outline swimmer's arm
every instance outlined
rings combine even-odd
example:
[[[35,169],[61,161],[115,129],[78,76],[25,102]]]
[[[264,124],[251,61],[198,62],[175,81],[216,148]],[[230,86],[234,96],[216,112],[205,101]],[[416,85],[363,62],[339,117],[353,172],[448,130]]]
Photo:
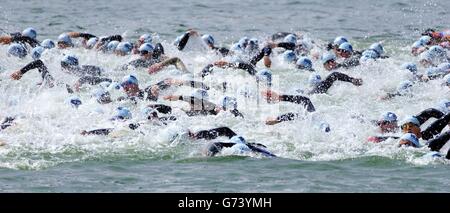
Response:
[[[148,74],[153,74],[170,65],[175,65],[177,69],[182,70],[180,71],[188,72],[188,71],[183,62],[177,57],[172,57],[174,58],[170,58],[162,62],[154,64],[155,65],[150,66],[148,72],[150,73]]]
[[[275,118],[268,118],[266,121],[266,125],[274,125],[285,121],[289,121],[294,120],[298,117],[298,113],[288,113],[281,115]]]
[[[280,101],[285,101],[304,105],[308,112],[313,112],[315,111],[315,107],[314,106],[310,100],[309,98],[303,96],[295,95],[281,95],[279,98]]]
[[[11,43],[13,39],[12,40],[12,36],[0,36],[0,44],[9,44]]]
[[[103,129],[99,129],[88,131],[85,130],[80,133],[83,135],[106,135],[110,134],[113,129],[114,128],[107,128]]]
[[[431,118],[435,118],[438,119],[445,115],[445,114],[438,110],[433,108],[429,108],[429,109],[424,110],[415,116],[419,121],[421,125]]]
[[[264,47],[258,54],[253,57],[250,61],[251,64],[255,65],[265,56],[270,56],[270,55],[272,51],[270,47]]]
[[[447,131],[438,137],[429,141],[428,147],[432,150],[430,151],[439,151],[450,139],[450,131]]]
[[[256,73],[256,71],[253,65],[245,63],[237,63],[232,66],[239,69],[245,70],[251,75],[255,75]]]
[[[153,54],[154,58],[158,58],[162,55],[164,55],[164,48],[161,43],[157,43],[155,46]]]
[[[295,44],[293,43],[283,42],[279,42],[281,43],[277,43],[276,46],[277,47],[283,48],[287,50],[292,50],[292,52],[295,48]]]
[[[182,51],[185,47],[189,39],[190,34],[188,33],[190,32],[185,32],[182,36],[178,44],[177,45],[178,50]]]
[[[39,42],[37,40],[24,36],[21,35],[17,36],[13,36],[12,38],[12,42],[17,42],[28,43],[30,46],[35,47],[39,45]]]
[[[78,90],[81,86],[85,84],[96,85],[102,82],[112,82],[112,80],[108,78],[102,78],[94,76],[84,76],[77,80],[77,82],[75,84],[75,88]]]
[[[224,136],[230,138],[237,135],[236,133],[229,128],[227,127],[221,127],[217,128],[206,130],[199,131],[195,133],[192,133],[191,136],[192,137],[196,139],[202,139],[211,140],[221,136]]]
[[[149,107],[156,110],[161,113],[166,114],[170,114],[172,112],[172,108],[169,106],[161,104],[151,104],[153,105],[148,105],[148,107]]]
[[[21,69],[11,74],[11,78],[12,78],[15,80],[19,80],[24,74],[33,69],[36,69],[36,67],[41,74],[43,80],[47,79],[49,80],[53,80],[52,76],[49,73],[46,66],[44,64],[41,60],[37,60],[32,62],[31,62]]]
[[[433,136],[439,134],[446,126],[450,124],[450,113],[435,121],[423,131],[421,133],[423,139],[426,140],[433,138]]]
[[[74,38],[78,38],[80,37],[86,39],[84,40],[89,40],[89,39],[97,36],[88,33],[74,32],[69,32],[67,33],[70,37]]]
[[[244,118],[243,114],[239,111],[236,109],[230,111],[235,117],[239,117]]]
[[[189,80],[191,81],[182,81],[182,85],[187,86],[194,88],[201,88],[207,90],[211,89],[208,86],[201,82],[197,81]]]

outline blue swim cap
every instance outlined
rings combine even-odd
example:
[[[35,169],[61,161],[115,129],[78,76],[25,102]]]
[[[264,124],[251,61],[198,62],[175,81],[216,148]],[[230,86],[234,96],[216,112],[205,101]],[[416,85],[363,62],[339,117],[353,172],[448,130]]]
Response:
[[[347,38],[346,38],[342,36],[338,36],[340,37],[336,37],[333,42],[334,45],[336,46],[340,46],[342,43],[347,42],[348,42]]]
[[[20,44],[14,43],[8,47],[8,54],[9,54],[16,57],[23,58],[27,55],[27,52],[24,46]]]
[[[445,82],[446,86],[450,86],[450,75],[447,75],[444,80],[445,80]]]
[[[151,107],[147,106],[145,107],[141,110],[141,114],[142,116],[148,118],[146,117],[157,115],[154,117],[157,117],[158,113],[158,111]]]
[[[450,111],[450,101],[447,99],[443,100],[442,99],[439,103],[437,108],[442,112],[445,114],[449,113]],[[449,82],[448,84],[450,85],[450,76],[449,74],[449,78],[447,78]]]
[[[429,36],[422,36],[419,40],[419,42],[423,45],[428,45],[431,41],[431,37]]]
[[[28,38],[36,39],[37,35],[37,31],[33,28],[29,27],[30,28],[26,28],[24,31],[23,29],[22,36],[30,37]]]
[[[406,140],[414,144],[415,147],[420,147],[419,138],[418,140],[417,136],[411,133],[407,133],[403,135],[400,139],[401,140]]]
[[[330,125],[327,123],[326,122],[322,122],[320,125],[320,129],[324,132],[330,132],[331,130]]]
[[[241,48],[246,48],[247,45],[249,41],[249,38],[247,37],[242,37],[238,42],[238,43]]]
[[[61,65],[64,66],[77,66],[79,65],[78,58],[76,56],[72,55],[65,55],[61,61]]]
[[[416,74],[418,70],[416,64],[412,63],[405,63],[400,67],[403,69],[408,70],[414,74]]]
[[[417,41],[413,43],[412,48],[417,48],[424,47],[424,45],[420,42],[422,41]]]
[[[283,41],[288,43],[292,43],[296,44],[297,42],[297,36],[294,35],[294,34],[290,34],[286,36],[283,40]]]
[[[321,58],[322,63],[324,64],[332,60],[336,60],[336,55],[333,53],[327,52],[323,54]]]
[[[154,49],[153,45],[152,45],[149,43],[145,43],[143,44],[139,47],[139,51],[142,53],[144,52],[153,53]]]
[[[46,39],[41,42],[41,46],[47,49],[51,49],[55,47],[55,43],[50,39]]]
[[[99,38],[95,37],[93,37],[89,39],[86,44],[87,48],[92,49],[96,44],[99,40]]]
[[[293,63],[296,59],[297,57],[295,53],[291,50],[288,50],[284,52],[283,55],[283,60],[288,63]]]
[[[75,97],[70,97],[67,101],[67,103],[71,105],[72,107],[77,108],[82,104],[82,102],[80,98],[73,96]]]
[[[31,52],[31,55],[34,60],[36,60],[40,58],[42,54],[45,50],[44,47],[38,46],[34,48],[33,48]]]
[[[402,94],[404,94],[408,92],[409,92],[409,90],[413,85],[414,84],[410,81],[408,80],[404,80],[406,81],[401,82],[397,88],[397,91]]]
[[[57,41],[65,44],[71,46],[73,45],[72,40],[68,34],[62,33],[64,34],[61,34],[58,36],[58,40]]]
[[[312,87],[316,86],[318,84],[322,81],[321,76],[318,74],[313,73],[313,74],[310,75],[308,79],[308,84]]]
[[[130,118],[132,118],[132,114],[131,113],[127,108],[123,107],[118,107],[117,109],[116,107],[115,115],[114,113],[113,120],[119,119],[118,120],[132,119]]]
[[[113,52],[115,51],[117,47],[120,42],[115,40],[113,41],[111,41],[107,44],[106,49],[107,52]]]
[[[349,52],[353,52],[353,48],[351,44],[349,42],[345,42],[343,43],[340,45],[339,45],[338,49],[343,50]]]
[[[375,51],[370,49],[368,50],[363,51],[362,56],[367,58],[370,59],[375,59],[379,57],[380,55]]]
[[[251,151],[251,150],[246,144],[240,143],[236,143],[238,144],[233,145],[231,148],[235,151],[235,154],[243,154]],[[238,153],[236,153],[237,150]]]
[[[230,143],[241,144],[246,144],[246,140],[241,136],[236,135],[232,137],[231,137],[229,141]]]
[[[400,126],[402,126],[406,124],[413,124],[419,127],[420,127],[420,123],[418,119],[414,116],[410,116],[406,118],[400,122]]]
[[[215,42],[213,37],[212,36],[208,34],[204,34],[201,38],[206,45],[210,45],[213,46]]]
[[[237,109],[237,99],[234,97],[226,96],[224,96],[220,98],[219,103],[220,103],[223,110],[232,110]]]
[[[426,75],[429,77],[433,77],[441,75],[444,75],[446,72],[442,69],[438,67],[431,67],[426,70]]]
[[[382,115],[380,121],[395,122],[397,122],[397,115],[395,113],[391,112],[387,112],[383,114]]]
[[[249,39],[246,49],[248,51],[254,51],[259,49],[259,43],[258,39],[254,38],[250,38],[252,39]]]
[[[119,52],[125,54],[129,54],[133,48],[132,44],[128,42],[120,42],[117,46],[115,50],[117,52]]]
[[[426,52],[422,52],[419,56],[419,60],[421,61],[423,60],[427,61],[431,61],[433,58],[432,54],[428,51],[424,51]]]
[[[138,79],[133,75],[126,75],[128,76],[124,76],[122,80],[121,85],[123,87],[131,84],[134,85],[138,85]]]
[[[140,36],[139,41],[141,41],[143,43],[152,43],[152,36],[149,34],[144,34]]]
[[[298,69],[307,69],[311,70],[313,65],[312,66],[312,62],[309,58],[305,57],[301,57],[297,60],[296,65]]]
[[[382,43],[376,43],[372,44],[369,48],[370,50],[374,50],[378,55],[379,56],[383,55],[384,53],[384,49],[382,45],[380,44]]]
[[[446,72],[450,71],[450,63],[446,62],[447,63],[442,63],[438,65],[438,68],[445,72]]]
[[[198,89],[196,90],[191,93],[191,96],[197,99],[203,100],[207,100],[209,97],[209,96],[206,90],[202,89]]]
[[[267,83],[268,86],[271,86],[272,80],[272,73],[269,69],[265,69],[265,68],[257,72],[256,77],[257,80],[260,81]]]
[[[446,52],[444,48],[440,46],[436,45],[431,47],[430,48],[428,51],[431,55],[433,57],[439,57],[446,56]]]

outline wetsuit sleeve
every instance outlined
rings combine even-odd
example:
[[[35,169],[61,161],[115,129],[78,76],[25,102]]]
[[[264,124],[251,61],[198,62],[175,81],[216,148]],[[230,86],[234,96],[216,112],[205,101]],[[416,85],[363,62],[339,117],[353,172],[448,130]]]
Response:
[[[121,35],[111,35],[113,36],[109,36],[105,38],[102,38],[100,41],[101,44],[105,44],[111,41],[117,41],[121,42],[123,38],[122,37]]]
[[[228,51],[230,50],[224,47],[220,47],[222,48],[218,48],[216,51],[218,52],[224,57],[228,55],[230,51]]]
[[[140,124],[138,123],[132,123],[128,125],[129,128],[133,130],[137,129],[138,127],[139,129]]]
[[[279,47],[283,48],[287,50],[292,50],[292,52],[295,48],[295,44],[293,43],[283,42],[281,42],[277,44],[277,47]]]
[[[448,131],[442,134],[438,137],[429,141],[428,147],[432,150],[430,151],[439,151],[450,139],[450,131]],[[447,155],[448,157],[448,154]]]
[[[327,78],[318,84],[310,93],[326,93],[328,90],[333,84],[336,80],[347,82],[351,82],[355,79],[345,74],[339,72],[335,72],[327,76]]]
[[[155,48],[153,54],[153,58],[159,58],[160,56],[164,54],[164,48],[161,43],[157,43],[155,46]]]
[[[7,128],[11,126],[13,121],[16,119],[13,117],[6,117],[2,122],[0,125],[0,130],[6,129]]]
[[[23,43],[28,43],[30,46],[35,47],[39,45],[39,42],[36,40],[35,39],[20,35],[17,35],[12,37],[12,42]]]
[[[84,132],[84,134],[91,135],[107,135],[114,129],[112,128],[107,128],[103,129],[98,129]]]
[[[433,108],[429,108],[429,109],[424,110],[417,115],[415,117],[419,120],[420,124],[421,125],[431,118],[436,118],[438,119],[445,115],[445,114],[438,110]]]
[[[201,73],[202,77],[204,77],[210,74],[211,73],[212,73],[214,65],[213,64],[209,64],[204,68],[202,69]]]
[[[155,104],[151,105],[148,105],[148,107],[149,107],[156,110],[161,113],[166,114],[170,114],[172,112],[172,108],[169,106],[161,104]]]
[[[229,128],[227,127],[220,127],[218,128],[211,129],[209,130],[205,130],[199,131],[193,134],[193,137],[196,139],[202,139],[211,140],[216,138],[220,136],[224,136],[230,138],[238,134],[236,134],[236,133]]]
[[[270,55],[272,51],[271,48],[267,47],[264,47],[258,54],[253,57],[250,61],[251,64],[256,65],[264,56],[268,56]]]
[[[87,84],[85,83],[92,85],[96,85],[102,82],[112,82],[112,80],[108,78],[103,78],[92,76],[85,76],[83,77],[82,77],[77,81],[81,84],[79,85]]]
[[[354,67],[360,65],[359,60],[359,58],[357,57],[352,57],[350,58],[343,61],[345,62],[341,63],[341,66],[348,69],[349,68]]]
[[[174,121],[178,119],[174,116],[169,116],[167,117],[159,117],[159,120],[164,122],[167,121]]]
[[[23,75],[29,71],[33,69],[39,69],[37,70],[41,73],[42,79],[51,78],[52,78],[48,71],[47,67],[44,64],[41,60],[36,60],[32,62],[31,62],[21,69],[20,70],[20,71],[22,74]]]
[[[268,151],[258,147],[250,144],[245,144],[254,152],[261,153],[261,154],[271,157],[277,157],[277,156],[273,154]]]
[[[235,117],[240,117],[244,118],[243,114],[236,109],[234,109],[230,111]]]
[[[187,32],[183,34],[181,38],[179,43],[177,45],[178,50],[180,50],[180,51],[184,49],[189,39],[189,35],[190,36],[188,32]]]
[[[439,134],[450,122],[450,113],[447,114],[441,118],[435,121],[428,127],[423,131],[421,132],[423,140],[428,140],[432,138],[434,137],[432,136]]]
[[[211,89],[206,85],[201,82],[195,81],[186,81],[182,83],[184,84],[183,85],[192,87],[193,88],[201,88],[207,90]]]
[[[99,67],[91,65],[83,65],[82,67],[81,65],[81,69],[80,71],[84,74],[96,76],[100,76],[102,72],[102,69]]]
[[[287,113],[282,115],[281,115],[276,118],[276,120],[281,122],[286,121],[296,120],[294,119],[299,115],[296,113]]]
[[[280,101],[283,101],[290,102],[303,105],[307,110],[309,112],[314,112],[315,110],[314,106],[310,100],[309,98],[303,96],[295,95],[297,96],[291,95],[281,95],[280,97]]]
[[[87,33],[79,33],[79,37],[81,37],[87,40],[90,40],[88,39],[92,38],[97,36]]]
[[[256,73],[256,71],[253,65],[252,64],[242,63],[238,63],[233,66],[234,67],[240,69],[245,70],[251,75],[255,75]]]

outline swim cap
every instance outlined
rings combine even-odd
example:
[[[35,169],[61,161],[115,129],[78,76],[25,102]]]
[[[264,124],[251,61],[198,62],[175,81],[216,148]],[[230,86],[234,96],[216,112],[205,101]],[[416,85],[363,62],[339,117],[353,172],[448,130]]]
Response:
[[[340,45],[339,45],[338,49],[341,50],[343,50],[349,52],[353,52],[353,48],[351,44],[349,42],[345,42],[343,43]]]
[[[320,129],[325,132],[330,132],[331,130],[330,125],[328,123],[324,122],[323,121],[320,125]]]
[[[444,72],[449,72],[450,70],[450,63],[442,63],[438,65],[438,68],[442,70]]]
[[[33,48],[31,52],[31,55],[34,60],[36,60],[40,58],[42,54],[45,50],[44,47],[38,46],[34,48]]]
[[[122,80],[121,85],[123,87],[131,84],[132,85],[138,85],[138,79],[133,75],[126,75],[128,76],[124,76]]]
[[[148,106],[144,107],[141,111],[141,113],[143,117],[148,118],[150,116],[154,117],[158,117],[158,113],[156,109],[155,111],[155,109]]]
[[[89,39],[86,44],[87,48],[91,49],[92,48],[95,46],[99,39],[97,37],[93,37]]]
[[[114,120],[119,119],[119,120],[130,119],[132,118],[132,114],[131,113],[127,108],[123,107],[120,107],[116,108],[116,109],[115,113],[113,117]]]
[[[9,54],[16,57],[23,58],[27,55],[27,52],[24,46],[20,44],[14,43],[8,47],[8,54]]]
[[[142,44],[139,48],[139,52],[140,50],[141,54],[149,53],[153,53],[154,49],[153,45],[152,45],[149,43],[146,43]]]
[[[208,45],[213,46],[215,42],[213,37],[212,36],[208,34],[204,34],[201,38],[206,45]]]
[[[23,29],[22,36],[25,36],[30,38],[35,39],[36,39],[37,35],[37,33],[35,29],[30,27],[28,29],[27,27],[24,31]]]
[[[113,52],[115,51],[117,47],[120,42],[115,40],[113,41],[111,41],[107,44],[106,49],[107,52]]]
[[[243,154],[247,152],[250,152],[251,150],[246,144],[238,143],[234,145],[230,148],[232,148],[234,152],[234,154]]]
[[[413,43],[412,48],[417,48],[424,47],[424,45],[420,42],[422,41],[417,41]]]
[[[445,80],[445,82],[446,86],[450,86],[450,75],[447,75],[444,80]]]
[[[309,58],[305,57],[300,57],[297,61],[296,63],[296,67],[299,69],[307,69],[312,70],[312,62]]]
[[[308,81],[309,85],[312,87],[316,86],[318,84],[322,81],[321,76],[318,74],[313,73],[313,74],[310,75]]]
[[[446,72],[442,69],[438,67],[431,67],[427,69],[426,74],[429,77],[433,77],[445,74]]]
[[[220,103],[223,110],[232,110],[237,109],[237,100],[235,97],[225,96],[224,96],[219,99],[219,103]]]
[[[246,50],[251,51],[257,50],[259,47],[259,43],[258,39],[254,38],[253,38],[249,40],[247,45]]]
[[[241,136],[236,135],[232,137],[231,137],[229,141],[230,143],[241,144],[246,144],[246,140]]]
[[[241,38],[238,42],[239,46],[242,48],[246,48],[247,45],[249,41],[249,38],[248,37],[245,37]]]
[[[92,96],[96,98],[97,102],[102,103],[100,104],[110,103],[111,101],[111,97],[109,92],[103,89],[100,88],[94,91]]]
[[[347,42],[348,42],[347,38],[346,38],[342,36],[338,36],[340,37],[336,37],[333,42],[333,45],[338,46],[340,46],[342,43]]]
[[[46,39],[41,42],[41,46],[47,49],[51,49],[55,47],[55,43],[50,39]]]
[[[272,72],[270,70],[263,68],[265,69],[260,70],[256,75],[256,79],[259,81],[266,82],[268,86],[270,86],[272,82]]]
[[[395,122],[397,121],[397,115],[395,113],[391,112],[387,112],[383,114],[382,115],[380,121]]]
[[[406,140],[412,143],[414,143],[412,144],[416,147],[420,147],[420,144],[418,139],[417,136],[411,133],[407,133],[403,135],[400,139],[401,140]]]
[[[383,55],[384,53],[384,49],[382,45],[380,44],[382,43],[376,43],[372,44],[369,48],[370,50],[374,50],[378,55],[379,56]]]
[[[140,36],[139,41],[141,41],[143,43],[150,43],[152,42],[152,38],[150,34],[144,34]]]
[[[62,35],[61,33],[58,37],[58,40],[57,41],[65,44],[71,46],[73,45],[72,40],[69,35],[68,35],[64,33]]]
[[[419,42],[423,45],[428,45],[431,41],[431,37],[429,36],[422,36],[419,40]]]
[[[197,99],[203,100],[207,100],[209,96],[208,95],[207,91],[203,89],[198,89],[194,91],[193,91],[191,95],[193,97]]]
[[[295,61],[296,59],[296,55],[292,50],[288,50],[284,52],[283,55],[283,60],[288,63],[291,63]]]
[[[363,57],[367,58],[368,59],[375,59],[379,57],[380,55],[375,51],[370,49],[368,50],[363,51],[362,56]]]
[[[413,124],[419,127],[420,127],[420,123],[418,119],[414,116],[409,116],[411,117],[408,117],[401,121],[400,125],[403,126],[405,124]]]
[[[402,94],[404,94],[408,92],[409,92],[409,90],[413,85],[414,84],[410,81],[408,80],[404,80],[406,81],[401,82],[397,88],[397,91]]]
[[[446,55],[446,52],[444,48],[440,46],[437,45],[430,47],[431,48],[427,51],[430,53],[432,57],[441,57]]]
[[[117,46],[115,50],[115,51],[125,54],[129,54],[133,48],[132,44],[128,42],[120,42]]]
[[[79,65],[78,58],[76,56],[72,55],[65,55],[61,61],[61,66],[77,66]]]
[[[324,64],[332,60],[336,60],[336,55],[333,53],[327,52],[323,54],[321,58],[322,63]]]
[[[297,38],[294,34],[290,34],[286,36],[283,40],[283,41],[288,43],[292,43],[296,44],[297,42]]]
[[[416,64],[412,63],[405,63],[400,67],[403,69],[408,70],[413,73],[414,73],[414,74],[418,72]]]
[[[80,98],[73,96],[75,97],[70,97],[67,101],[67,103],[71,105],[72,107],[77,108],[82,104],[82,100],[81,102]]]
[[[445,114],[449,113],[450,111],[450,101],[447,99],[443,100],[442,99],[439,103],[437,108],[442,112]],[[450,79],[449,77],[448,79]]]

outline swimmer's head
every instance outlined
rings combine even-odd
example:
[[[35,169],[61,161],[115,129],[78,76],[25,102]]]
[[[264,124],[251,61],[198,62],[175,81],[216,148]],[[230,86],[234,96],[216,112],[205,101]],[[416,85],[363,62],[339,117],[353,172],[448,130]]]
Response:
[[[41,42],[41,46],[47,49],[51,49],[55,47],[55,43],[50,39],[46,39]]]
[[[445,114],[449,113],[450,111],[450,101],[447,99],[443,99],[445,100],[441,100],[438,105],[437,108],[442,112]],[[449,79],[450,81],[450,78],[448,78]],[[450,83],[449,84],[450,86]]]
[[[227,96],[222,96],[219,101],[220,105],[223,110],[233,110],[237,109],[237,99],[235,97]]]
[[[390,132],[394,132],[398,127],[397,121],[398,122],[396,113],[391,112],[387,112],[383,114],[382,114],[380,119],[377,121],[377,125],[380,127],[382,133]]]
[[[114,116],[113,115],[112,120],[127,120],[132,118],[132,114],[131,113],[127,108],[123,107],[117,107],[115,111]]]
[[[297,36],[293,34],[290,34],[286,36],[283,40],[283,42],[296,44],[297,42]]]
[[[312,72],[313,68],[312,66],[313,66],[312,62],[309,58],[305,57],[300,57],[296,62],[296,68],[298,69],[311,70]]]
[[[72,40],[68,34],[63,33],[58,36],[57,44],[59,48],[64,49],[64,48],[73,47],[73,45]]]
[[[9,46],[7,51],[9,55],[21,58],[24,58],[27,54],[27,52],[24,46],[20,44],[14,43]]]
[[[73,55],[66,55],[62,58],[61,62],[61,66],[62,68],[66,68],[76,66],[80,65],[79,64],[79,62],[77,57]]]
[[[401,68],[405,70],[407,70],[414,74],[416,74],[418,70],[417,67],[417,65],[413,63],[405,63],[403,64],[402,64]]]
[[[283,55],[283,60],[288,63],[294,63],[297,58],[296,54],[291,50],[288,50],[284,52]]]
[[[418,119],[414,116],[411,116],[406,118],[400,122],[400,126],[403,133],[413,133],[417,136],[421,135],[420,123]]]
[[[95,98],[98,103],[103,104],[111,103],[112,102],[110,93],[107,91],[103,89],[99,88],[100,89],[95,90],[92,96]]]
[[[423,45],[430,45],[431,43],[431,37],[429,36],[422,36],[418,41]]]
[[[397,92],[401,93],[399,94],[404,94],[409,93],[411,88],[413,85],[414,84],[410,81],[408,80],[404,80],[406,81],[401,82],[397,88]]]
[[[111,53],[115,51],[117,47],[120,42],[115,40],[114,41],[110,41],[107,45],[106,48],[106,52],[110,52]]]
[[[345,42],[343,43],[338,47],[337,51],[340,56],[345,58],[349,58],[353,52],[353,48],[351,44],[349,42]]]
[[[22,31],[22,36],[28,37],[34,39],[36,39],[37,35],[37,31],[33,28],[29,27]]]
[[[31,52],[31,55],[34,60],[35,60],[39,59],[45,50],[45,48],[41,46],[36,46],[38,47],[33,48]]]
[[[141,112],[142,116],[149,120],[151,120],[155,118],[158,118],[158,114],[157,110],[154,109],[154,108],[147,106],[145,107],[141,110]]]
[[[338,48],[342,43],[347,42],[348,42],[348,39],[342,36],[339,36],[335,38],[333,42],[333,46],[336,48]]]
[[[75,108],[78,108],[82,103],[81,99],[78,97],[74,97],[76,96],[72,97],[71,97],[67,99],[67,103],[71,106]]]
[[[122,56],[130,54],[133,48],[132,44],[129,42],[120,42],[117,46],[115,50],[115,53],[118,55]]]
[[[91,49],[94,48],[94,47],[97,43],[99,40],[97,37],[93,37],[91,38],[87,41],[86,46],[87,49]]]
[[[417,136],[411,133],[406,133],[400,138],[399,143],[400,146],[404,145],[407,146],[412,146],[417,148],[420,147],[419,138],[418,140]]]
[[[213,37],[212,36],[208,34],[203,34],[201,38],[202,40],[207,46],[212,47],[213,47],[215,42]]]
[[[152,43],[153,39],[152,41],[152,36],[149,34],[144,34],[139,37],[139,42],[142,43]]]
[[[247,47],[249,40],[249,38],[247,37],[243,37],[238,41],[238,45],[239,45],[241,49],[245,49]]]
[[[384,49],[382,45],[380,44],[382,43],[376,42],[378,43],[373,43],[369,48],[370,50],[374,50],[378,55],[378,57],[384,54]]]
[[[137,87],[138,83],[138,79],[133,75],[126,75],[128,76],[124,76],[120,85],[120,86],[124,88],[131,85],[136,85]]]
[[[319,84],[322,80],[320,75],[318,74],[317,74],[314,73],[310,75],[308,79],[308,83],[310,87],[313,87]]]
[[[269,88],[272,84],[272,73],[269,69],[265,69],[265,68],[257,72],[256,77],[257,81],[262,82],[264,82]]]
[[[142,44],[139,48],[139,52],[141,56],[151,56],[154,51],[154,46],[149,43],[146,43]]]
[[[327,52],[322,55],[321,60],[323,65],[326,70],[330,71],[336,68],[337,66],[336,59],[336,55],[333,53]]]

